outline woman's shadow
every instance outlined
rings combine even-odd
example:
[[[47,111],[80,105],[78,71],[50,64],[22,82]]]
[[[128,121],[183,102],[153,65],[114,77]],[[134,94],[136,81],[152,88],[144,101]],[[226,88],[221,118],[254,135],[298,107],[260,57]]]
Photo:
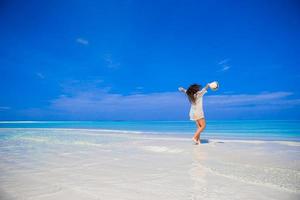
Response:
[[[209,140],[207,139],[200,139],[200,144],[205,144],[209,143]]]
[[[206,144],[210,143],[209,139],[200,139],[200,144]],[[217,143],[223,143],[225,142],[217,141],[219,142],[214,142]]]

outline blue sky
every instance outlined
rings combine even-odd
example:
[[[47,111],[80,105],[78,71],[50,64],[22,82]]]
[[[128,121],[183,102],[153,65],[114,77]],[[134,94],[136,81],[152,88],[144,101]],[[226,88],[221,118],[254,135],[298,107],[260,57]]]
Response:
[[[219,81],[220,89],[216,92],[209,92],[204,99],[205,112],[207,119],[300,119],[300,96],[299,92],[300,76],[300,5],[296,0],[258,1],[253,0],[245,1],[190,1],[143,1],[120,0],[94,1],[21,1],[8,0],[0,2],[0,35],[1,39],[0,56],[0,120],[183,120],[188,119],[189,104],[185,96],[176,91],[179,86],[187,87],[194,82],[202,84],[215,80]]]

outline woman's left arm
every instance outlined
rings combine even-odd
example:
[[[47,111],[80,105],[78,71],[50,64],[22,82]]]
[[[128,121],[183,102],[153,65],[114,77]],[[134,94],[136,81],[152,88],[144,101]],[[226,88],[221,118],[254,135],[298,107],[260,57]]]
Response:
[[[205,85],[207,86],[203,87],[207,90],[209,87],[209,83]]]
[[[209,84],[208,84],[199,91],[197,93],[198,96],[202,96],[206,93],[208,88],[209,88]]]

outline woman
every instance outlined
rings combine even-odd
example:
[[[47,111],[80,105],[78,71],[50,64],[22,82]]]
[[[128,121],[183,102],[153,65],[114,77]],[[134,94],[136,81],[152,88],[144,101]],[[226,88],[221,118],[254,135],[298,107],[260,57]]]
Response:
[[[191,84],[187,90],[186,90],[182,87],[177,88],[179,89],[179,90],[187,95],[189,100],[191,104],[190,113],[189,112],[190,118],[190,120],[196,121],[195,122],[197,126],[197,129],[192,139],[194,143],[198,145],[200,142],[200,136],[201,132],[205,129],[206,125],[203,109],[203,96],[207,91],[208,87],[209,89],[209,84],[208,84],[203,88],[202,89],[201,85],[195,84]]]

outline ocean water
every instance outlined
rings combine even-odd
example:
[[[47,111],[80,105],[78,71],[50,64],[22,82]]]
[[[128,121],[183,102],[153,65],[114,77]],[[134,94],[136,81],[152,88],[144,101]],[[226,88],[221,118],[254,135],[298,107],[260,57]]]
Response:
[[[1,131],[0,137],[3,137],[9,135],[9,130],[25,128],[25,130],[31,128],[48,129],[95,129],[106,132],[113,131],[119,133],[151,134],[160,134],[182,136],[190,137],[194,132],[196,127],[194,122],[190,121],[0,121],[0,129],[6,129],[6,132]],[[207,127],[201,136],[202,138],[221,139],[235,139],[258,140],[272,140],[295,141],[300,141],[300,120],[273,120],[241,120],[239,121],[207,121]]]

